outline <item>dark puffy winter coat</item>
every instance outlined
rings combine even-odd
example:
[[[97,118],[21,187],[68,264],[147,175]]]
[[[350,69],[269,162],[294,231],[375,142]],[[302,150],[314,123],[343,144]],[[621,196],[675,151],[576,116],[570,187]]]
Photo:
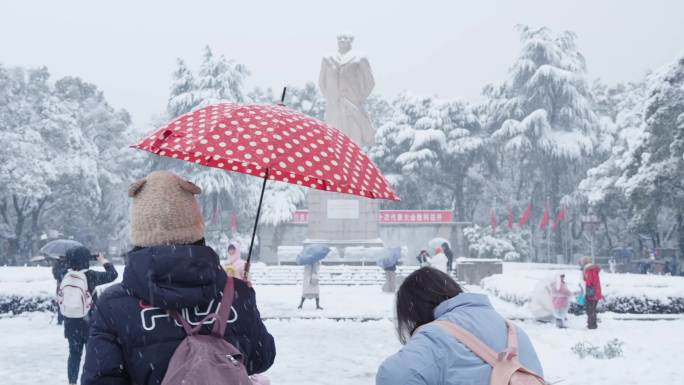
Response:
[[[206,314],[213,313],[217,308],[227,277],[219,264],[219,258],[210,247],[190,245],[186,246],[163,246],[144,248],[130,252],[122,283],[109,288],[102,294],[95,311],[88,343],[82,385],[122,385],[126,384],[147,385],[160,384],[165,374],[170,359],[177,347],[186,335],[182,327],[169,317],[166,309],[176,309],[192,324],[197,324]],[[246,368],[250,374],[264,372],[272,365],[275,357],[274,340],[261,320],[256,303],[254,290],[244,282],[236,279],[234,299],[225,338],[244,354]],[[213,319],[206,322],[202,333],[209,334]]]

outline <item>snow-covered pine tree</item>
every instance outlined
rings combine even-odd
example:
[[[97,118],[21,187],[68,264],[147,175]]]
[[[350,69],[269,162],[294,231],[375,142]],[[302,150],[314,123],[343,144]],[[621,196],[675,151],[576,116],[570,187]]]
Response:
[[[177,117],[192,110],[199,102],[196,94],[197,86],[193,74],[182,59],[177,58],[177,67],[172,76],[172,82],[169,99],[167,105],[167,112],[170,118]]]
[[[479,120],[468,103],[458,100],[443,100],[433,99],[428,108],[426,115],[419,118],[411,130],[405,135],[410,135],[410,148],[395,160],[400,164],[405,175],[414,174],[420,181],[422,186],[429,185],[444,193],[445,208],[452,208],[454,217],[461,221],[472,221],[472,215],[479,189],[479,182],[469,176],[477,173],[474,168],[480,160],[481,150],[485,142]]]
[[[249,72],[245,66],[232,60],[228,60],[223,56],[215,57],[210,47],[206,46],[197,79],[197,85],[196,98],[201,106],[225,101],[242,102],[246,100],[244,92],[244,81],[249,74]]]
[[[597,146],[598,118],[594,112],[590,89],[587,83],[585,62],[576,45],[576,35],[571,32],[554,33],[547,28],[531,29],[527,27],[519,27],[522,45],[520,54],[510,70],[508,80],[498,87],[488,87],[485,92],[489,100],[487,111],[487,125],[496,141],[500,144],[504,161],[512,169],[519,172],[503,174],[510,186],[518,186],[521,195],[532,196],[533,201],[541,203],[549,197],[552,213],[559,209],[563,196],[573,191],[586,166],[587,156],[593,154]],[[562,231],[555,231],[553,254],[562,252]]]
[[[368,151],[369,155],[382,171],[397,193],[402,197],[402,202],[392,203],[392,207],[398,207],[408,209],[420,208],[429,209],[433,205],[440,206],[436,199],[428,199],[432,190],[432,186],[421,186],[414,174],[406,174],[403,169],[403,165],[397,161],[398,157],[410,150],[415,125],[418,119],[427,115],[432,102],[432,97],[420,98],[404,92],[399,95],[391,104],[392,111],[386,122],[377,128],[375,136],[376,142]],[[382,201],[382,205],[389,204]]]
[[[633,159],[635,150],[641,145],[646,137],[644,132],[643,115],[647,89],[644,82],[618,84],[614,86],[607,86],[598,81],[594,83],[593,92],[597,106],[597,111],[605,127],[610,127],[611,137],[600,142],[612,144],[608,157],[588,170],[586,176],[578,185],[579,196],[603,222],[602,228],[599,232],[599,249],[609,250],[615,247],[629,246],[635,238],[634,233],[625,231],[631,218],[630,204],[622,188],[618,185],[618,181],[627,170]]]
[[[671,213],[677,223],[679,252],[684,252],[684,56],[680,56],[677,60],[649,76],[647,82],[650,86],[644,114],[644,124],[645,136],[636,149],[632,152],[631,161],[616,184],[624,190],[630,201],[633,212],[631,227],[641,233],[649,234],[658,241],[659,225],[663,217]]]

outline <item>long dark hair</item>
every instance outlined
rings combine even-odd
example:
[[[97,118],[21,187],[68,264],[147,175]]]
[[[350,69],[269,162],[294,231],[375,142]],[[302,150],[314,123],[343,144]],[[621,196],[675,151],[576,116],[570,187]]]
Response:
[[[410,274],[404,281],[397,292],[396,303],[397,330],[399,339],[405,345],[417,328],[430,322],[434,321],[434,309],[442,302],[463,292],[462,288],[447,274],[439,270],[429,267],[423,267]]]

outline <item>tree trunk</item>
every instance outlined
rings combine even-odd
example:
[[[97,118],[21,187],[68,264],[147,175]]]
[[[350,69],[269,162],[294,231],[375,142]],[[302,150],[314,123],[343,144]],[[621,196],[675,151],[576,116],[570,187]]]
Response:
[[[684,213],[681,211],[679,211],[676,216],[678,233],[678,239],[679,257],[674,258],[673,274],[678,275],[681,270],[679,264],[681,260],[684,256]]]
[[[549,217],[550,223],[547,231],[553,231],[552,236],[552,244],[550,248],[552,255],[549,255],[550,261],[552,261],[554,256],[560,253],[563,253],[563,241],[562,232],[560,227],[554,231],[552,227],[560,207],[560,187],[561,182],[560,178],[562,173],[565,171],[562,167],[562,162],[554,158],[550,163],[552,168],[549,170],[550,176],[550,195],[549,199],[550,219]]]
[[[609,246],[609,250],[611,250],[614,248],[613,245],[611,236],[610,236],[607,222],[607,218],[605,214],[601,212],[600,216],[604,226],[605,235]]]
[[[453,190],[455,202],[454,208],[456,212],[455,213],[455,221],[465,221],[466,219],[464,191],[463,180],[465,178],[459,178],[455,181]]]
[[[9,241],[10,249],[10,258],[13,258],[15,262],[16,262],[21,253],[23,248],[23,244],[22,239],[26,217],[24,213],[24,209],[26,205],[26,199],[19,203],[19,199],[15,194],[12,198],[13,207],[15,211],[16,219],[14,226],[14,237]]]

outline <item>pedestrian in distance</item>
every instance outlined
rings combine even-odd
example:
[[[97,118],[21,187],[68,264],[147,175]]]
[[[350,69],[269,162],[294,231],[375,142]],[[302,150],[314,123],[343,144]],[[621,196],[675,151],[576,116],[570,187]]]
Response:
[[[420,251],[420,252],[416,258],[420,267],[424,267],[429,266],[429,261],[430,257],[428,252],[424,249]]]
[[[224,267],[225,272],[231,277],[239,279],[244,280],[245,276],[245,270],[246,262],[241,257],[240,251],[235,244],[230,244],[227,251],[228,255],[227,263]]]
[[[584,283],[585,301],[585,305],[587,316],[587,325],[588,329],[597,329],[597,306],[599,301],[603,298],[600,280],[600,267],[592,262],[592,258],[588,256],[585,256],[579,259],[579,264],[582,271],[582,275]]]
[[[382,287],[382,292],[392,293],[396,292],[396,274],[397,266],[398,265],[394,264],[385,268],[384,269],[385,281]]]
[[[57,295],[60,312],[64,318],[64,336],[68,340],[69,352],[67,367],[68,384],[77,384],[83,350],[88,341],[91,316],[97,300],[96,287],[113,281],[117,278],[118,274],[113,265],[102,254],[96,257],[97,262],[104,267],[105,272],[90,270],[90,262],[93,257],[88,249],[84,247],[77,247],[67,251],[64,265],[65,269],[60,272],[59,280],[60,284]]]
[[[507,321],[493,309],[486,295],[463,292],[462,288],[446,273],[430,267],[423,267],[409,275],[400,286],[396,299],[396,324],[399,340],[403,346],[400,351],[386,359],[381,365],[376,376],[376,385],[391,385],[508,384],[513,373],[526,378],[525,384],[545,384],[541,378],[543,370],[531,341],[522,329]]]
[[[442,246],[443,251],[447,258],[447,273],[451,273],[453,269],[453,264],[454,254],[448,242],[443,242],[441,246]]]
[[[448,259],[443,250],[441,246],[437,246],[435,250],[435,254],[430,260],[430,266],[435,268],[445,273],[448,273]]]
[[[320,262],[316,262],[312,264],[308,264],[304,266],[302,288],[302,294],[300,303],[297,309],[302,309],[306,299],[314,299],[316,304],[316,310],[324,310],[320,305],[320,284],[319,280]]]
[[[557,328],[566,328],[567,315],[570,304],[570,298],[572,294],[565,281],[565,274],[561,274],[549,285],[548,290],[552,298],[553,313]]]
[[[134,247],[128,254],[128,263],[121,283],[111,286],[102,294],[94,313],[84,368],[82,385],[136,384],[150,385],[187,383],[190,375],[202,383],[217,383],[216,374],[223,374],[228,384],[233,374],[246,384],[251,376],[266,371],[273,363],[276,355],[274,340],[263,323],[256,303],[255,291],[242,280],[230,278],[222,268],[218,256],[212,248],[206,245],[204,237],[204,221],[196,195],[202,193],[199,187],[169,171],[155,171],[129,187],[130,207],[130,242]],[[193,345],[202,349],[190,350]]]

